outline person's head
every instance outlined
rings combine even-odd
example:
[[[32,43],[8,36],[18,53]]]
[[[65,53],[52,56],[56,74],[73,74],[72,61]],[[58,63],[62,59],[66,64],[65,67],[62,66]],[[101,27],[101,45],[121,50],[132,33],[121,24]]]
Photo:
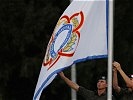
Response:
[[[130,75],[129,76],[129,77],[133,85],[133,74],[132,74]]]
[[[98,90],[105,89],[107,88],[107,81],[105,76],[101,76],[98,80],[97,85]]]
[[[133,85],[133,74],[129,74],[131,75],[128,75]],[[132,86],[128,86],[128,85],[126,86],[130,88]]]
[[[133,74],[132,74],[130,75],[129,76],[130,80],[133,80]]]

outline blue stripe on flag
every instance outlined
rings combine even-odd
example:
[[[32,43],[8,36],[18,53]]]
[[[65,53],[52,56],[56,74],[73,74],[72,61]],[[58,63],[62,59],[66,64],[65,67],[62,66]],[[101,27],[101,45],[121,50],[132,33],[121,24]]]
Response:
[[[79,59],[75,61],[69,66],[67,66],[61,69],[56,70],[48,76],[48,78],[43,82],[41,86],[36,93],[33,99],[33,100],[37,100],[36,99],[41,91],[48,86],[44,87],[45,85],[51,77],[57,73],[58,73],[65,69],[66,68],[70,67],[70,66],[79,62],[81,62],[89,60],[98,59],[103,58],[107,58],[107,55],[99,55],[97,56],[89,56],[85,58],[81,59]]]

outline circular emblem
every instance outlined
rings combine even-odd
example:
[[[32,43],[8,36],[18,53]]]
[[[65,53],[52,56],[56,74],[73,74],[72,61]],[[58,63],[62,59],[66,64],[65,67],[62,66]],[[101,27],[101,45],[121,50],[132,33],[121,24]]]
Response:
[[[73,56],[76,49],[78,45],[80,38],[80,34],[79,30],[83,24],[84,20],[84,16],[82,10],[81,12],[73,14],[71,17],[69,17],[66,15],[62,16],[59,20],[55,28],[48,45],[47,47],[46,54],[44,59],[43,64],[45,67],[48,67],[47,71],[48,70],[60,59],[60,57],[64,56],[62,57],[71,57]]]

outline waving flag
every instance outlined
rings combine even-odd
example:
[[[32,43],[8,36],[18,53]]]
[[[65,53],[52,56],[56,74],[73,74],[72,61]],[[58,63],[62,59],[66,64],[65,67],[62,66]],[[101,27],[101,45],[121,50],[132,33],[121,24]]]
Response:
[[[59,19],[51,37],[51,38],[47,47],[46,53],[43,61],[37,85],[35,91],[33,99],[35,100],[39,100],[41,93],[43,90],[45,88],[51,83],[57,74],[57,73],[61,71],[65,68],[75,63],[83,61],[90,59],[102,58],[107,57],[107,38],[108,16],[107,12],[108,10],[107,3],[109,3],[105,0],[78,0],[74,0],[67,8]]]

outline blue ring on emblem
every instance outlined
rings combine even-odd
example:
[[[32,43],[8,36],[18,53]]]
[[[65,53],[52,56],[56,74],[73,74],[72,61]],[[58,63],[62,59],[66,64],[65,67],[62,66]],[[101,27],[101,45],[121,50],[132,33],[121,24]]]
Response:
[[[50,50],[51,57],[54,58],[56,55],[57,54],[54,50],[54,46],[55,42],[59,35],[60,34],[65,30],[69,30],[66,37],[61,45],[58,50],[58,52],[61,48],[65,47],[64,46],[68,41],[72,33],[72,25],[70,24],[67,24],[63,25],[55,35],[54,39],[51,45]]]

